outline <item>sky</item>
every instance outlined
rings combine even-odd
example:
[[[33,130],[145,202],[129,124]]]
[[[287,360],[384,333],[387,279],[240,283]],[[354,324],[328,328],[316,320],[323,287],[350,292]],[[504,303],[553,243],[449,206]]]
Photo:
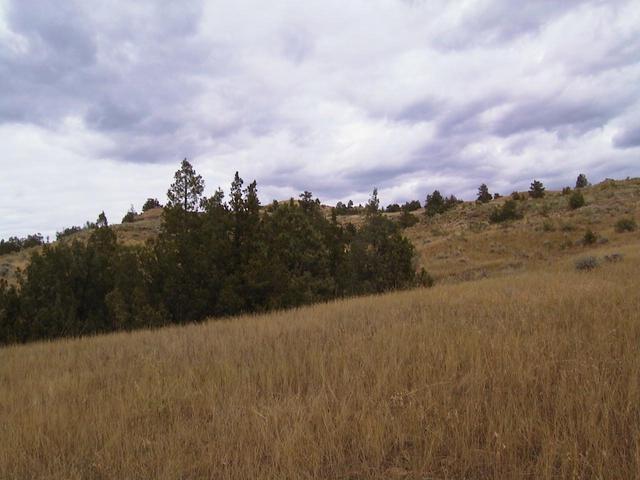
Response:
[[[640,175],[640,1],[513,0],[290,0],[181,0],[77,0],[0,0],[0,238],[37,232],[54,237],[57,230],[93,220],[102,209],[117,224],[132,204],[139,210],[147,196],[166,201],[166,191],[181,160],[186,157],[204,177],[208,196],[219,186],[227,191],[236,170],[246,181],[257,180],[261,202],[289,198],[309,189],[325,203],[365,201],[376,186],[383,204],[423,198],[434,189],[472,200],[480,182],[503,194],[526,189],[535,177],[552,189],[574,184],[577,173],[584,172],[591,181]]]

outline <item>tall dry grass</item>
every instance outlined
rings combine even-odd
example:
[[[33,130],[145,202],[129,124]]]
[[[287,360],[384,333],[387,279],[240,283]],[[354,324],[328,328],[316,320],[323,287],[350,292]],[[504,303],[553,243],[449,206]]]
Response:
[[[236,479],[511,478],[640,478],[640,257],[630,248],[623,263],[605,265],[590,273],[577,273],[569,260],[550,270],[315,306],[299,310],[184,327],[4,348],[0,350],[0,479]]]

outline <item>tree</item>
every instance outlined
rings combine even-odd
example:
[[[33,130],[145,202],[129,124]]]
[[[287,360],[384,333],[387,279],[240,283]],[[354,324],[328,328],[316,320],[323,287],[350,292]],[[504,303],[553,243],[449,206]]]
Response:
[[[522,213],[518,211],[516,200],[510,199],[505,201],[501,208],[495,207],[491,213],[489,217],[490,222],[494,223],[498,223],[510,220],[517,220],[523,217]]]
[[[427,217],[431,217],[437,214],[441,213],[445,211],[445,201],[439,190],[434,190],[434,192],[426,197],[425,204],[425,210],[424,212]]]
[[[201,197],[204,190],[204,181],[200,175],[197,175],[191,164],[185,159],[181,162],[181,166],[174,176],[174,182],[170,187],[167,193],[168,201],[168,207],[173,208],[179,208],[186,212],[197,212],[201,202]]]
[[[157,198],[148,198],[145,202],[142,207],[142,212],[145,212],[149,210],[162,207],[162,206]]]
[[[137,214],[133,205],[132,204],[129,210],[125,215],[123,218],[121,223],[129,223],[133,222]]]
[[[378,192],[377,188],[374,188],[372,194],[367,203],[365,207],[365,211],[366,215],[375,215],[379,213],[380,207],[380,202],[378,196]]]
[[[484,183],[479,186],[477,200],[481,202],[482,203],[487,203],[491,201],[493,197],[492,196],[486,184],[484,184]]]
[[[398,203],[394,203],[388,205],[385,210],[388,213],[393,213],[400,212],[401,210],[401,208],[399,204]]]
[[[543,198],[545,194],[545,188],[542,182],[541,182],[537,180],[533,180],[530,187],[529,192],[529,196],[532,198]]]
[[[108,227],[108,221],[104,211],[102,211],[99,215],[95,224],[97,228],[103,228]]]
[[[582,173],[580,173],[577,178],[576,181],[575,188],[578,189],[587,187],[589,184],[586,175]]]

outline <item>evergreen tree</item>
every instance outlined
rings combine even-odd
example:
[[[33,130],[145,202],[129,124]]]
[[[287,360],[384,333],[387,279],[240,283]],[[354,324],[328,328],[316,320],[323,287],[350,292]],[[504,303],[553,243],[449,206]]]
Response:
[[[431,217],[437,214],[445,212],[445,201],[439,190],[434,190],[433,194],[427,195],[424,205],[426,207],[424,212],[427,217]]]
[[[541,182],[537,180],[533,180],[533,182],[532,182],[528,193],[531,198],[543,198],[545,194],[545,188],[542,182]]]
[[[148,198],[145,202],[142,207],[142,212],[145,212],[152,209],[159,208],[162,206],[157,198]]]
[[[575,188],[578,189],[587,187],[589,184],[586,175],[582,173],[580,173],[577,178],[576,181]]]
[[[186,212],[197,212],[200,205],[201,199],[204,188],[204,181],[200,175],[197,175],[191,164],[185,159],[181,162],[181,166],[174,176],[174,182],[170,187],[167,193],[168,201],[167,206],[170,208],[179,208]]]
[[[482,203],[487,203],[491,201],[493,197],[492,196],[486,184],[485,185],[484,183],[479,186],[477,200]]]

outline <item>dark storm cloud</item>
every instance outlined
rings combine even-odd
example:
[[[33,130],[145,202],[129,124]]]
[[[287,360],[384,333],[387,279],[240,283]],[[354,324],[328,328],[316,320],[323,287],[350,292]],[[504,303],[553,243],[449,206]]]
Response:
[[[616,148],[625,149],[629,148],[640,147],[640,126],[636,126],[627,128],[620,134],[614,137],[613,143]]]

